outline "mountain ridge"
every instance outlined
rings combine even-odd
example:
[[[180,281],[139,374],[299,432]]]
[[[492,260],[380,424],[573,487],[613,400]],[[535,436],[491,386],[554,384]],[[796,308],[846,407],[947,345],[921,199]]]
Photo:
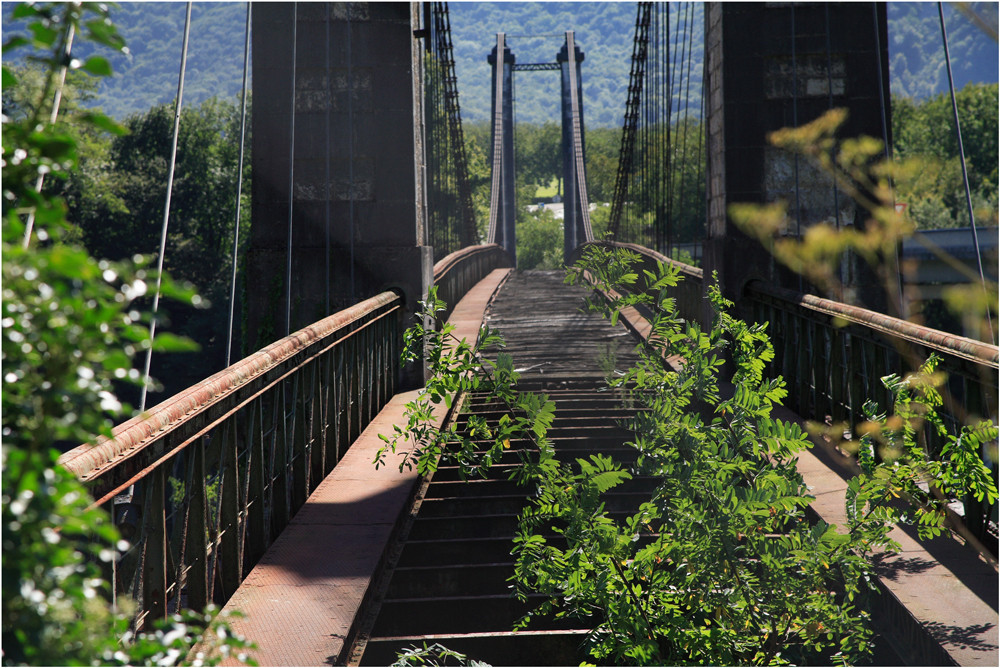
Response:
[[[582,69],[585,116],[588,127],[613,127],[621,125],[627,92],[636,9],[635,3],[601,2],[453,2],[449,4],[460,99],[464,119],[473,122],[488,120],[490,108],[490,67],[486,61],[496,32],[506,32],[518,62],[553,62],[562,45],[564,30],[573,30],[584,55]],[[101,82],[94,104],[118,120],[173,99],[176,94],[185,4],[177,2],[121,2],[111,13],[132,54],[110,56],[116,74]],[[195,2],[192,9],[192,22],[184,98],[186,104],[196,104],[212,96],[233,97],[241,88],[246,4],[227,2]],[[889,3],[890,90],[893,94],[922,99],[948,90],[936,3]],[[971,81],[997,82],[997,45],[958,10],[949,5],[944,9],[957,88]],[[556,72],[518,73],[515,84],[517,122],[540,123],[559,120],[559,76]],[[700,95],[703,4],[694,4],[691,100]],[[997,3],[972,3],[975,11],[996,13]],[[3,3],[4,29],[8,30],[13,3]],[[95,50],[91,45],[80,44],[76,57],[85,57]],[[671,21],[677,21],[685,2],[670,11]]]

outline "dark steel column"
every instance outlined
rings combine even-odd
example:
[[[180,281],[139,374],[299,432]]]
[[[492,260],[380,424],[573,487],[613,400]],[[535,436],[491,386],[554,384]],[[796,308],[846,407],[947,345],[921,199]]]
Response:
[[[513,116],[513,69],[515,58],[510,49],[504,44],[502,75],[502,128],[501,196],[499,204],[500,210],[498,214],[496,240],[509,254],[516,267],[516,234],[515,230],[516,210]],[[494,117],[498,102],[496,98],[497,57],[495,46],[487,60],[492,66],[492,109]]]
[[[259,2],[252,5],[254,78],[252,220],[247,260],[247,353],[285,336],[283,315],[289,308],[292,331],[385,290],[395,288],[405,294],[408,325],[432,281],[432,248],[427,245],[424,209],[422,99],[424,50],[414,33],[420,22],[419,5],[407,3],[297,3]],[[292,234],[290,290],[287,281],[289,210]],[[405,383],[423,383],[422,373],[411,369]],[[289,127],[293,108],[295,116],[294,142]],[[291,305],[285,303],[286,289],[291,293]]]
[[[567,44],[564,44],[556,58],[561,67],[562,135],[562,152],[564,191],[564,257],[568,261],[576,248],[584,239],[582,206],[577,180],[578,179],[573,141],[573,123],[570,85],[577,86],[577,97],[580,115],[581,141],[583,141],[583,110],[582,79],[580,65],[585,57],[579,46],[575,44],[576,82],[570,82]]]

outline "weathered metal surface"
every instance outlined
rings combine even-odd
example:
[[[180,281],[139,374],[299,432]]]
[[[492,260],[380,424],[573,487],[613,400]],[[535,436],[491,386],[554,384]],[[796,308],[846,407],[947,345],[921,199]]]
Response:
[[[279,380],[313,355],[327,351],[315,349],[321,344],[331,346],[337,344],[328,338],[382,308],[387,315],[398,304],[400,297],[392,292],[386,292],[315,323],[271,344],[263,349],[164,401],[143,414],[129,420],[114,429],[111,438],[102,437],[93,445],[82,445],[62,455],[58,462],[85,481],[96,479],[126,458],[135,457],[168,434],[183,427],[208,427],[208,420],[219,419],[218,412],[228,413],[235,408],[224,401],[238,390],[242,399]]]
[[[209,601],[224,603],[312,491],[336,463],[354,437],[396,390],[402,297],[388,291],[292,334],[116,428],[111,437],[67,453],[60,461],[87,483],[99,504],[107,504],[129,545],[116,562],[116,592],[138,600],[137,625],[184,607],[202,608]],[[117,502],[111,500],[120,492],[128,492]]]
[[[447,319],[455,305],[479,282],[495,269],[512,266],[511,259],[499,244],[484,244],[464,248],[447,255],[434,265],[434,284],[438,289],[438,297],[446,303],[446,311],[440,315],[442,320]]]
[[[858,307],[769,285],[760,281],[752,281],[748,287],[748,296],[765,295],[797,305],[803,309],[820,313],[843,321],[858,324],[891,337],[916,343],[943,355],[966,359],[976,364],[990,367],[994,369],[1000,368],[1000,350],[998,346],[951,334]]]

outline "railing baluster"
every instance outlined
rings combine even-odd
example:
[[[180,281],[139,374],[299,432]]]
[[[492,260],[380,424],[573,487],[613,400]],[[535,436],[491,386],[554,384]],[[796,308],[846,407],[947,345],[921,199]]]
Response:
[[[248,508],[247,508],[244,569],[243,577],[247,575],[252,564],[256,563],[266,550],[268,534],[266,530],[266,487],[267,463],[265,443],[264,413],[265,405],[262,398],[256,400],[251,404],[250,419],[250,428],[248,432],[250,465],[248,480]]]
[[[241,581],[242,569],[240,561],[239,500],[238,434],[237,425],[228,421],[223,427],[219,445],[221,449],[219,476],[220,512],[219,522],[220,532],[217,546],[219,557],[216,570],[216,579],[221,589],[222,600],[228,599],[235,591]]]
[[[306,385],[302,377],[303,373],[297,373],[291,381],[293,386],[293,436],[290,441],[291,447],[292,505],[290,514],[293,516],[305,502],[308,494],[309,480],[309,469],[311,450],[307,428],[306,411],[307,400],[306,394]]]
[[[831,339],[831,354],[830,370],[831,379],[830,400],[832,420],[835,424],[847,420],[845,406],[847,399],[844,393],[846,388],[844,363],[845,357],[845,339],[843,330],[837,326],[830,329]]]
[[[287,418],[287,381],[282,381],[276,389],[275,396],[275,418],[274,433],[272,487],[271,541],[273,542],[287,524],[289,518],[288,497],[288,433],[290,429]]]
[[[167,613],[166,604],[167,572],[165,498],[165,468],[159,466],[147,478],[147,491],[143,517],[145,541],[142,564],[142,592],[143,610],[148,611],[147,621],[166,618]]]
[[[207,505],[204,437],[199,437],[187,451],[187,473],[185,483],[187,502],[187,527],[185,539],[184,562],[188,570],[185,578],[188,607],[197,610],[203,609],[208,602],[208,544]]]

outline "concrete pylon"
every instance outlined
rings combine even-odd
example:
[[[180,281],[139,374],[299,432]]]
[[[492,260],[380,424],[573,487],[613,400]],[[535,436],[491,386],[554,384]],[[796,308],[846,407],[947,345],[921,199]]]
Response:
[[[415,34],[421,25],[418,3],[306,3],[260,2],[253,4],[253,217],[246,268],[247,317],[245,350],[249,352],[340,309],[390,288],[402,291],[407,305],[404,325],[408,324],[432,281],[432,250],[427,241],[423,173],[422,48]],[[422,373],[411,370],[411,383],[422,383]]]

